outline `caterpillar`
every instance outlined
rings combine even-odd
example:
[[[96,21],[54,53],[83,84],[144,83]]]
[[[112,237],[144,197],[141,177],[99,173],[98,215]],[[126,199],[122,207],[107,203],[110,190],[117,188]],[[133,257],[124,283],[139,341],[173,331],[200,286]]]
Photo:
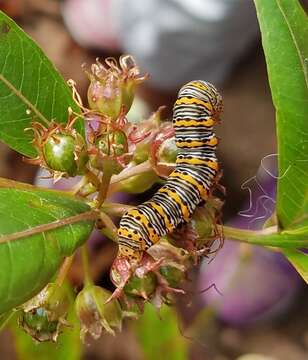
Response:
[[[175,129],[175,137],[176,145],[179,150],[176,160],[175,170],[170,174],[165,183],[154,195],[151,199],[125,213],[120,222],[118,233],[119,251],[117,255],[127,257],[133,263],[138,263],[142,256],[143,252],[159,241],[161,237],[171,232],[181,224],[189,220],[197,206],[208,198],[210,190],[214,183],[219,170],[219,166],[215,152],[218,140],[213,131],[213,127],[218,120],[222,109],[222,97],[213,85],[201,80],[189,82],[180,89],[173,110],[173,125]]]

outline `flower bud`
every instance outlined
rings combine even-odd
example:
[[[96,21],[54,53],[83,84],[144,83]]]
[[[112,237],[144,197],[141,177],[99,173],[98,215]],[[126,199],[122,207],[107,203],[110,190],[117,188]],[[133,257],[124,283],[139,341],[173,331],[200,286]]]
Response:
[[[137,144],[134,151],[133,159],[133,163],[137,165],[148,160],[149,156],[150,144],[145,141],[141,141],[143,142]]]
[[[79,134],[75,133],[71,135],[60,132],[51,134],[47,139],[43,147],[43,156],[46,164],[48,168],[55,171],[62,172],[70,176],[75,176],[82,173],[88,160],[85,141],[83,139]]]
[[[174,168],[178,151],[178,149],[176,146],[174,136],[174,131],[173,127],[169,124],[164,124],[156,135],[151,145],[150,155],[150,159],[154,170],[159,176],[163,177],[167,177]]]
[[[96,141],[96,145],[101,152],[106,155],[111,156],[120,156],[128,152],[128,146],[126,134],[122,131],[120,130],[113,130],[108,133],[104,134],[101,135]]]
[[[125,154],[122,156],[109,156],[105,155],[101,152],[94,151],[96,152],[90,156],[90,162],[92,166],[92,167],[104,172],[108,172],[108,173],[113,175],[115,174],[119,174],[125,167],[129,162],[131,158],[129,154]]]
[[[98,80],[93,77],[88,89],[88,94],[87,92],[89,106],[91,110],[98,111],[104,115],[111,118],[113,120],[117,119],[121,111],[122,103],[122,97],[121,84],[119,80],[111,74],[107,74]]]
[[[112,293],[105,289],[98,286],[91,285],[87,285],[77,296],[75,304],[76,311],[81,323],[81,331],[80,335],[82,340],[84,341],[87,334],[91,335],[94,339],[98,339],[101,336],[103,329],[110,334],[115,335],[115,331],[121,330],[122,322],[122,309],[117,299],[113,299],[107,303],[105,302],[111,297]]]
[[[58,334],[59,333],[58,329],[59,321],[49,321],[46,312],[43,308],[38,308],[31,311],[23,314],[19,321],[20,324],[27,333],[34,339],[40,342],[47,341],[52,341],[56,342]]]
[[[105,123],[101,122],[95,129],[92,126],[89,130],[88,138],[91,145],[89,148],[90,160],[92,167],[101,171],[111,174],[117,174],[125,168],[132,159],[132,154],[128,154],[128,141],[125,132],[117,128],[108,129]]]
[[[26,303],[22,307],[23,312],[19,320],[20,324],[26,332],[30,334],[34,339],[41,342],[44,341],[56,341],[62,326],[66,324],[65,318],[69,307],[69,299],[66,290],[55,283],[50,283],[35,297]]]
[[[220,199],[213,196],[210,196],[203,207],[198,207],[189,222],[185,224],[181,227],[176,229],[172,233],[168,234],[167,239],[169,243],[176,247],[182,248],[192,255],[197,255],[197,251],[201,251],[203,256],[212,251],[211,247],[217,238],[222,242],[223,236],[217,229],[216,222],[219,217],[220,211],[223,203]]]
[[[124,289],[125,294],[132,296],[141,297],[146,300],[154,293],[157,285],[157,280],[155,274],[152,272],[148,272],[141,277],[140,277],[136,275],[133,275],[129,280],[125,286]]]
[[[166,281],[169,287],[177,287],[181,283],[185,276],[185,273],[189,264],[185,255],[181,250],[173,246],[168,243],[161,243],[163,242],[153,245],[149,250],[150,255],[156,260],[163,259],[163,260],[159,268],[159,273]]]
[[[162,265],[159,270],[160,273],[167,282],[169,286],[173,288],[178,287],[183,280],[184,280],[185,274],[185,268],[179,264],[180,265],[174,264],[169,264],[167,265]]]
[[[97,111],[115,121],[118,117],[123,109],[125,115],[130,109],[134,98],[136,86],[145,80],[147,77],[146,75],[142,76],[134,60],[130,55],[120,57],[119,66],[116,61],[110,58],[106,59],[104,64],[100,63],[99,61],[91,66],[91,74],[89,74],[91,83],[88,89],[88,100],[89,106],[92,110]]]

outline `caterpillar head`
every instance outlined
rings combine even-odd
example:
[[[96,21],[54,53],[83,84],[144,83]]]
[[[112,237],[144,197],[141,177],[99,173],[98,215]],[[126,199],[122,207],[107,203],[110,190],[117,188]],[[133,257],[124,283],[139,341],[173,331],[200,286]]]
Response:
[[[136,268],[140,263],[142,259],[143,251],[137,246],[139,246],[138,242],[132,241],[132,234],[130,230],[121,226],[118,231],[118,237],[119,249],[118,254],[114,261],[112,265],[110,274],[111,280],[118,289],[123,289],[125,285],[133,273]]]
[[[130,263],[132,267],[139,264],[142,258],[143,251],[135,250],[128,246],[120,244],[119,247],[119,254],[124,257],[127,258]]]
[[[112,282],[116,288],[112,295],[107,301],[108,302],[114,299],[118,298],[122,296],[124,287],[128,282],[130,278],[134,275],[136,269],[141,262],[142,261],[143,253],[142,251],[133,251],[130,248],[120,245],[119,252],[118,256],[115,259],[112,265],[110,273],[110,278]]]
[[[210,83],[203,80],[194,80],[186,84],[179,90],[178,97],[193,97],[206,103],[210,103],[212,105],[213,111],[210,115],[214,117],[218,120],[221,113],[223,109],[223,104],[222,97],[218,91],[215,86]],[[206,114],[208,111],[206,108],[205,110]]]
[[[121,223],[128,217],[126,213],[123,217],[120,224],[120,228],[118,230],[118,234],[119,252],[120,256],[123,256],[129,259],[130,263],[134,264],[138,264],[142,257],[142,250],[144,250],[144,246],[141,235],[137,230],[131,229],[127,227],[121,226]]]

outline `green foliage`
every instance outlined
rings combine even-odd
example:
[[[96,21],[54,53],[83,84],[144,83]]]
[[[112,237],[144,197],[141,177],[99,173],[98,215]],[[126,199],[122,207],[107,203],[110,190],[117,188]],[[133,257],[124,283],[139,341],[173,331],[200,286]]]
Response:
[[[67,121],[69,105],[76,111],[79,110],[72,99],[71,92],[67,85],[54,66],[44,54],[40,48],[8,17],[4,13],[0,11],[0,106],[1,110],[0,119],[0,139],[12,148],[26,156],[32,157],[36,156],[36,151],[31,143],[34,134],[30,131],[25,133],[24,129],[29,128],[33,119],[41,123],[46,126],[48,121],[55,120],[59,123]],[[75,126],[82,135],[84,132],[84,125],[80,120]]]
[[[307,129],[308,107],[308,18],[304,11],[296,0],[280,0],[273,1],[257,0],[256,4],[262,35],[262,42],[265,53],[272,95],[277,114],[277,128],[279,163],[279,175],[277,201],[277,215],[282,229],[297,226],[306,219],[307,223],[308,201],[307,193],[308,185],[308,133]]]
[[[0,261],[1,265],[0,282],[0,314],[26,301],[36,294],[48,283],[59,267],[65,256],[70,256],[90,235],[93,225],[93,221],[87,220],[64,226],[48,231],[41,230],[33,235],[25,233],[22,237],[18,239],[18,233],[28,229],[32,229],[39,225],[46,225],[61,219],[84,213],[89,211],[89,206],[69,195],[59,192],[41,189],[9,181],[4,180],[0,182],[0,235]]]
[[[162,357],[169,360],[186,360],[188,357],[188,346],[187,341],[180,332],[178,320],[175,309],[168,307],[164,304],[159,313],[152,305],[146,305],[144,313],[135,325],[137,337],[145,355],[145,360],[155,360],[158,358]]]
[[[262,36],[262,42],[265,54],[270,84],[273,100],[276,110],[276,119],[278,143],[279,165],[279,173],[277,197],[277,215],[280,228],[286,230],[291,235],[294,228],[294,233],[301,232],[303,237],[308,234],[304,227],[308,222],[308,199],[307,195],[308,189],[308,133],[307,128],[308,108],[308,17],[297,0],[277,0],[273,1],[263,0],[255,0],[256,8]],[[308,264],[307,257],[304,253],[293,251],[285,251],[285,254],[299,271],[307,279]],[[277,246],[281,246],[278,240]]]

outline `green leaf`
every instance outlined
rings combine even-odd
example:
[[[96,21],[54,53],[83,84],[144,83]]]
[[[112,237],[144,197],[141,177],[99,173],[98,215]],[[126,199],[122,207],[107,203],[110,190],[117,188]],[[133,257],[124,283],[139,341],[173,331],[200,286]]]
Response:
[[[15,347],[18,359],[23,360],[31,360],[35,359],[44,360],[77,360],[81,359],[82,347],[79,334],[80,329],[78,321],[74,311],[73,302],[73,297],[72,302],[68,317],[68,321],[72,327],[64,329],[63,333],[60,333],[56,344],[50,342],[42,343],[35,343],[32,338],[19,327],[15,318],[14,324],[12,323],[10,327],[15,341]]]
[[[0,116],[0,139],[12,148],[26,156],[32,157],[36,156],[36,151],[32,145],[33,134],[31,131],[25,132],[24,129],[30,127],[33,119],[41,123],[46,126],[50,120],[55,120],[60,123],[66,122],[68,115],[68,107],[72,107],[78,113],[78,108],[72,99],[71,91],[61,76],[50,61],[32,39],[31,39],[8,17],[4,13],[0,11],[0,107],[1,111]],[[82,121],[78,121],[75,128],[83,135],[84,133],[84,126]],[[31,114],[27,114],[30,110]]]
[[[5,312],[4,314],[0,315],[0,333],[1,331],[5,326],[14,313],[11,309],[10,311]]]
[[[180,332],[179,327],[179,322],[174,308],[169,307],[165,305],[162,307],[159,313],[151,304],[146,304],[144,313],[138,321],[134,325],[135,330],[137,337],[145,355],[145,360],[155,360],[163,357],[164,358],[170,360],[186,360],[188,357],[188,346],[187,341]]]
[[[295,229],[278,232],[276,228],[268,228],[263,230],[255,231],[223,226],[224,234],[227,238],[231,240],[242,241],[251,244],[263,246],[267,246],[293,249],[298,248],[303,248],[308,247],[308,234],[307,227],[302,227]],[[269,230],[274,231],[269,233]]]
[[[0,178],[0,262],[1,266],[0,279],[0,315],[6,311],[27,301],[40,291],[50,280],[57,270],[66,256],[70,256],[80,245],[86,241],[92,231],[94,215],[87,204],[65,193],[33,187]],[[65,222],[70,224],[61,227]]]
[[[279,174],[277,198],[277,216],[282,229],[291,227],[303,221],[308,209],[308,130],[307,126],[308,116],[308,22],[307,16],[297,0],[255,0],[256,7],[262,35],[262,42],[265,54],[272,95],[277,115],[276,121],[277,125],[279,164]]]
[[[293,265],[308,285],[308,255],[298,250],[287,249],[283,249],[282,251],[283,253]]]

